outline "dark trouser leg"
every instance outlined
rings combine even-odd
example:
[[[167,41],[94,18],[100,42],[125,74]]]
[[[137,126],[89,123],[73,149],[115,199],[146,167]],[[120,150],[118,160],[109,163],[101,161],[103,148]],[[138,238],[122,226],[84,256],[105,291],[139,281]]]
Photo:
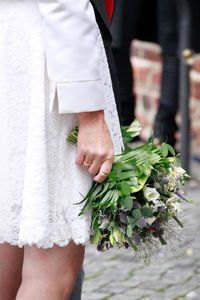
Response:
[[[163,68],[161,88],[161,96],[160,100],[159,107],[155,120],[154,131],[154,135],[162,141],[166,141],[173,146],[176,142],[175,137],[175,133],[177,129],[175,118],[178,108],[178,77],[179,73],[178,44],[177,19],[176,4],[174,0],[158,0],[158,25],[159,41],[162,48],[163,62]]]
[[[84,278],[84,270],[82,267],[81,270],[78,275],[75,285],[70,296],[69,300],[81,300],[81,295],[82,289]]]
[[[134,101],[135,103],[133,92],[133,79],[132,70],[129,58],[129,49],[124,50],[124,51],[120,49],[113,49],[113,54],[117,71],[119,83],[120,91],[120,108],[121,112],[119,118],[120,116],[120,121],[121,125],[125,126],[131,124],[134,118]]]
[[[131,42],[134,38],[138,29],[139,19],[143,3],[143,0],[116,0],[115,3],[116,6],[111,28],[113,36],[113,42],[112,46],[113,54],[118,76],[120,92],[120,109],[121,111],[119,116],[121,125],[130,125],[134,118],[134,107],[133,84],[133,78],[132,69],[129,56],[130,46]]]

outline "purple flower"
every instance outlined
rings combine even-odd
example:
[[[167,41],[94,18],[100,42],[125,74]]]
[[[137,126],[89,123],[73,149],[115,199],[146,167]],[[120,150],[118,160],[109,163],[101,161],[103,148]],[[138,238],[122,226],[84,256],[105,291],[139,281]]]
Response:
[[[136,209],[141,208],[141,206],[139,202],[138,201],[134,201],[133,204],[133,208]]]
[[[146,222],[145,218],[141,218],[138,222],[138,224],[137,222],[138,227],[142,228],[146,226]]]
[[[186,199],[183,191],[181,190],[177,190],[176,193],[176,195],[180,198],[184,200]]]
[[[142,243],[141,242],[141,237],[139,235],[135,235],[134,237],[134,241],[138,244]]]
[[[127,218],[125,214],[121,213],[120,212],[119,219],[120,217],[120,222],[125,224],[127,220]]]
[[[161,212],[162,212],[166,209],[165,208],[164,206],[160,206],[159,208],[158,206],[158,211]]]
[[[152,223],[152,227],[157,231],[159,231],[160,230],[162,225],[160,220],[157,219],[157,220]]]
[[[168,184],[169,183],[169,179],[166,177],[165,176],[162,180],[163,185],[164,184]]]

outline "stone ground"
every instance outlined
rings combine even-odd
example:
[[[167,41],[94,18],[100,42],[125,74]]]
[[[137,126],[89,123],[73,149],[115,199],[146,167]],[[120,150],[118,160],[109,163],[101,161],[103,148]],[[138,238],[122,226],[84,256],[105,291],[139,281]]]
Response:
[[[189,184],[187,191],[191,198],[195,200],[195,204],[186,204],[186,209],[189,209],[191,224],[184,228],[187,233],[187,240],[190,241],[187,246],[183,248],[183,252],[181,255],[160,259],[148,266],[143,263],[140,259],[136,259],[133,254],[126,250],[112,250],[102,253],[98,253],[95,247],[90,245],[86,248],[85,271],[85,279],[82,300],[141,300],[139,299],[154,300],[158,299],[167,300],[191,299],[200,300],[200,220],[199,216],[200,212],[200,185],[194,182]]]

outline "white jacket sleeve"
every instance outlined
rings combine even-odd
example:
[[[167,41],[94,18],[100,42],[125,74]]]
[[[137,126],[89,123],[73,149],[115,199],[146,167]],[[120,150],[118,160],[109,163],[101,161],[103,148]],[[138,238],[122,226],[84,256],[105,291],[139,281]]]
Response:
[[[50,80],[53,85],[52,97],[54,98],[57,92],[58,104],[59,113],[73,113],[89,111],[93,111],[105,109],[105,103],[102,80],[100,74],[99,66],[97,41],[98,29],[93,8],[89,0],[39,0],[39,8],[42,18],[44,29],[44,37],[46,58],[48,75]]]

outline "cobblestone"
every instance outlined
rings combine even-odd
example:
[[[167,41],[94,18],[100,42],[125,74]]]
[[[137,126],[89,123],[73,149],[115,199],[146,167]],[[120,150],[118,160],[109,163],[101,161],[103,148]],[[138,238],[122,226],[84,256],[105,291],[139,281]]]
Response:
[[[200,300],[200,220],[199,216],[200,208],[200,187],[196,185],[188,188],[188,193],[195,202],[187,211],[190,212],[190,223],[185,229],[189,243],[183,254],[169,258],[160,259],[147,267],[142,261],[137,258],[129,251],[115,249],[102,253],[97,252],[95,246],[87,245],[85,263],[84,267],[86,275],[83,290],[82,300],[143,300],[155,300],[159,299],[166,300],[185,300],[189,299]]]

